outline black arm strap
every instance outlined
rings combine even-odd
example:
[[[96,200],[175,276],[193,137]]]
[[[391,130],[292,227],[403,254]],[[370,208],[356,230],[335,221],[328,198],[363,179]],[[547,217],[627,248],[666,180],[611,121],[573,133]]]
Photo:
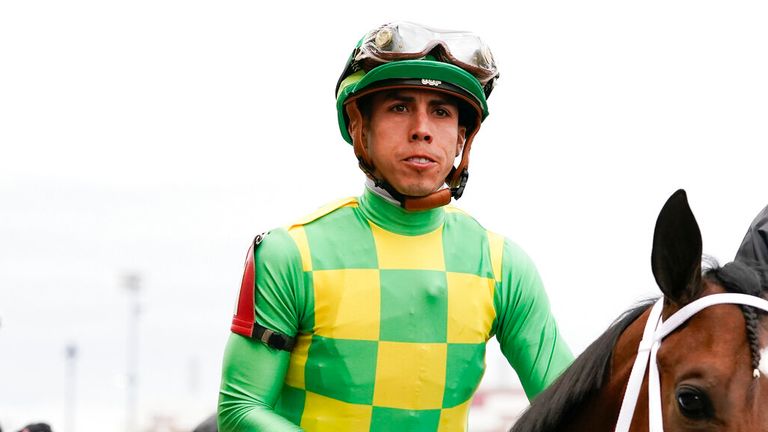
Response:
[[[254,264],[254,316],[253,329],[251,334],[251,338],[258,340],[275,349],[282,350],[290,352],[295,344],[295,338],[279,333],[260,325],[256,322],[255,309],[255,299],[257,291],[255,268],[255,251],[263,240],[269,233],[269,232],[260,234],[255,237],[253,242]]]
[[[290,337],[273,331],[254,322],[254,328],[251,337],[264,343],[273,348],[290,352],[295,344],[295,338]]]

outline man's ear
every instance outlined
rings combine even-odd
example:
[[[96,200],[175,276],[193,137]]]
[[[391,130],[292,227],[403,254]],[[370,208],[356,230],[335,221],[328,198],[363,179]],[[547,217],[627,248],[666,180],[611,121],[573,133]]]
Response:
[[[458,129],[457,140],[456,155],[454,156],[458,157],[462,153],[466,140],[466,127],[460,125]]]

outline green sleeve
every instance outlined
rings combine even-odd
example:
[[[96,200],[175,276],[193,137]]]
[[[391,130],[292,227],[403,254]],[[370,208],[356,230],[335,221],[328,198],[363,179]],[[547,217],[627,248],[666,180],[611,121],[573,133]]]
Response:
[[[300,253],[295,243],[286,230],[281,228],[271,231],[255,251],[255,269],[257,286],[255,296],[256,321],[265,327],[293,338],[303,326],[302,319],[307,316],[306,309],[310,306],[308,302]]]
[[[272,349],[262,343],[233,333],[228,340],[223,361],[222,376],[218,408],[218,427],[220,432],[241,432],[262,431],[279,432],[302,431],[302,429],[274,412],[274,407],[281,390],[289,361],[289,352]]]
[[[517,373],[529,400],[545,389],[573,360],[573,355],[560,334],[554,318],[551,313],[549,302],[540,277],[531,258],[518,246],[506,239],[504,247],[502,262],[502,280],[498,287],[494,300],[497,313],[496,335],[503,353]]]
[[[276,413],[274,409],[283,387],[290,356],[289,352],[272,348],[261,342],[239,334],[231,334],[227,344],[223,360],[221,384],[218,409],[218,425],[221,432],[283,431],[302,431],[299,427]],[[255,321],[264,327],[291,337],[295,336],[302,325],[301,321],[307,306],[301,259],[296,244],[285,229],[278,229],[270,232],[254,252],[255,280],[254,295]]]

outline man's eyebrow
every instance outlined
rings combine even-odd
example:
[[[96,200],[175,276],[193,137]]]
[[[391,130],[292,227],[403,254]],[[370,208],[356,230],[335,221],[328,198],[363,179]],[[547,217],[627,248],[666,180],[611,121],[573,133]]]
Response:
[[[448,98],[436,97],[435,98],[430,100],[429,103],[431,105],[443,105],[458,106],[457,102],[456,102],[452,99]]]

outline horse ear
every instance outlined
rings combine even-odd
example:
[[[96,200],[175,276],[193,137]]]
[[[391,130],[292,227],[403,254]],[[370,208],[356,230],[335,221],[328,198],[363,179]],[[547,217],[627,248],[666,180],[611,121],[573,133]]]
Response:
[[[659,214],[655,227],[651,260],[653,273],[657,283],[661,290],[668,299],[679,306],[687,304],[698,295],[701,285],[701,266],[702,244],[701,234],[697,223],[688,203],[685,191],[680,189],[670,196]]]

